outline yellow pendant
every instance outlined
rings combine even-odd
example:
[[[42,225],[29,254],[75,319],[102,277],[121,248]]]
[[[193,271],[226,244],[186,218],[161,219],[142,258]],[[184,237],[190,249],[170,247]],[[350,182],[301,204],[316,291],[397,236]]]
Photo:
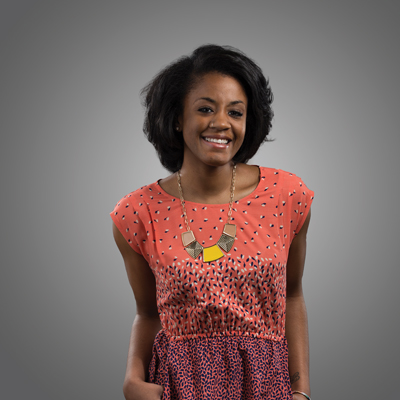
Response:
[[[224,256],[224,255],[218,245],[216,245],[209,247],[205,247],[203,250],[203,260],[204,262],[208,262],[215,261]]]
[[[192,231],[187,231],[182,233],[181,236],[182,242],[185,249],[192,258],[195,259],[203,252],[203,261],[206,262],[216,261],[217,260],[224,256],[224,254],[221,250],[222,248],[225,252],[229,252],[234,244],[236,232],[236,225],[227,223],[224,227],[223,232],[216,245],[204,248],[197,241]]]

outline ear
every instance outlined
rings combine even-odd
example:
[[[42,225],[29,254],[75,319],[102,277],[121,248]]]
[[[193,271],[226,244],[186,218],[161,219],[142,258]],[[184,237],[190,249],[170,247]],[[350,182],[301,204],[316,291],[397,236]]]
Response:
[[[179,116],[176,120],[174,124],[174,129],[178,132],[182,132],[183,128],[183,122],[182,124],[183,119],[182,116]]]

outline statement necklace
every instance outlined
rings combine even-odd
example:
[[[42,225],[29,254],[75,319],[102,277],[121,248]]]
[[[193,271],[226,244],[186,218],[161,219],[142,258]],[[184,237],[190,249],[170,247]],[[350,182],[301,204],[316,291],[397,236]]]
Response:
[[[223,232],[215,245],[208,247],[203,247],[196,239],[192,230],[190,229],[186,211],[185,202],[183,196],[183,192],[181,184],[181,172],[179,169],[177,176],[178,185],[183,214],[185,221],[187,231],[182,233],[181,237],[183,245],[188,254],[195,260],[202,252],[203,254],[203,262],[209,262],[216,261],[225,255],[221,250],[222,248],[226,253],[230,251],[234,243],[236,234],[236,225],[230,223],[232,218],[232,209],[235,186],[236,164],[234,164],[232,172],[232,176],[230,192],[230,198],[228,216],[227,222],[224,227]]]

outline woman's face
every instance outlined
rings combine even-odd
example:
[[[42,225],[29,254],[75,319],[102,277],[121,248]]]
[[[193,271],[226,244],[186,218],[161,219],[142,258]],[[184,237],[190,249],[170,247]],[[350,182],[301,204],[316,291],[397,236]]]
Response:
[[[248,100],[244,90],[240,83],[232,77],[213,72],[203,76],[186,96],[183,106],[183,113],[178,120],[180,130],[182,130],[184,141],[184,164],[190,162],[201,163],[211,166],[220,166],[230,162],[241,146],[245,136],[247,109]]]

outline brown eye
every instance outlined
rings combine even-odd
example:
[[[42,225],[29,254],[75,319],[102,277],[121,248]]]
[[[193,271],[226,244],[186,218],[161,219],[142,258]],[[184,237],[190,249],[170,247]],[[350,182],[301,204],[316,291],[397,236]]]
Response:
[[[208,113],[212,112],[212,109],[208,107],[201,107],[198,111],[202,112],[203,113]]]
[[[230,111],[229,114],[230,115],[231,115],[235,117],[239,117],[243,116],[243,113],[239,111],[233,110],[234,111]]]

